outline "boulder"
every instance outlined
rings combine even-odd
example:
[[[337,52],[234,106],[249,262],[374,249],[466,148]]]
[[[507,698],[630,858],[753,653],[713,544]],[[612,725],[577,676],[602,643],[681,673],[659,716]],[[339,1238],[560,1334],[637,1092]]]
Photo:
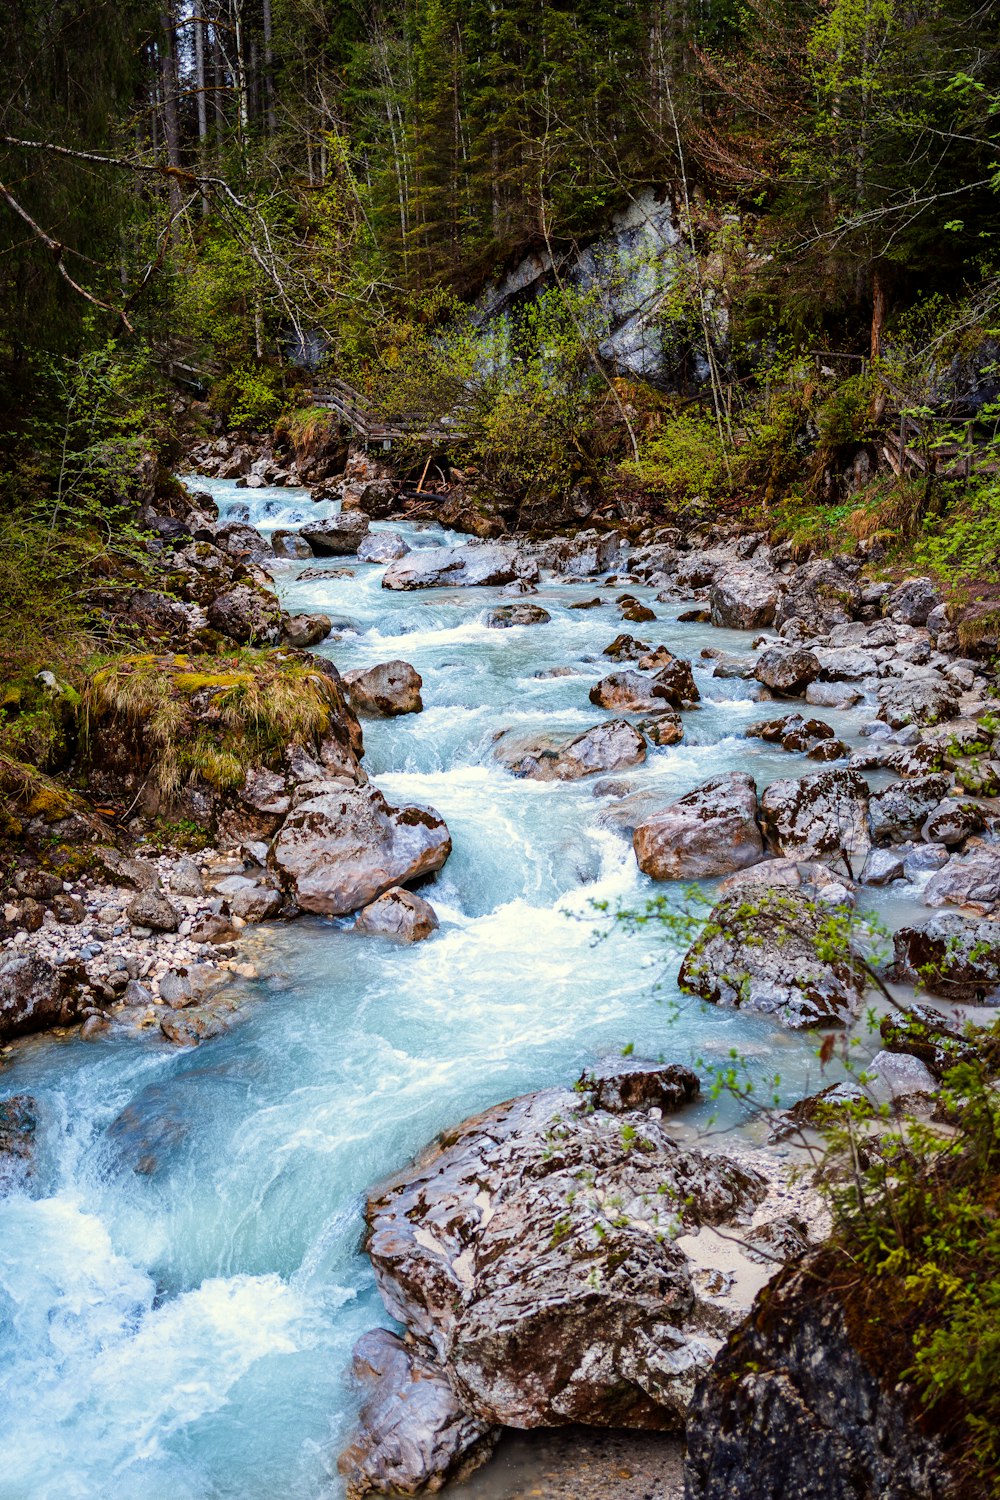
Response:
[[[655,693],[655,683],[653,679],[633,670],[627,670],[607,675],[591,688],[589,694],[590,702],[600,708],[632,713],[652,712],[659,707],[666,707],[666,695],[661,695],[658,702]]]
[[[345,487],[343,507],[346,512],[364,512],[367,516],[378,519],[383,519],[389,516],[395,508],[398,492],[398,485],[389,476],[382,476]]]
[[[284,530],[277,530],[272,534],[271,543],[274,554],[279,557],[296,560],[303,560],[313,556],[313,551],[308,541],[294,531]]]
[[[757,798],[755,781],[748,773],[730,772],[709,780],[635,828],[633,843],[640,870],[656,879],[697,879],[731,873],[761,860],[764,856],[763,842],[757,820]]]
[[[382,587],[395,591],[452,586],[491,586],[509,583],[520,574],[524,565],[514,549],[488,545],[463,545],[447,548],[428,548],[413,552],[389,565],[382,579]]]
[[[951,856],[943,867],[933,875],[924,890],[923,898],[927,905],[934,907],[950,905],[962,907],[980,915],[991,913],[1000,899],[1000,847],[972,840],[965,853]]]
[[[894,621],[911,626],[925,626],[932,611],[940,605],[940,592],[928,577],[919,577],[906,580],[891,591],[883,601],[883,613]]]
[[[488,611],[484,618],[485,625],[492,629],[501,629],[549,622],[551,617],[547,610],[537,605],[525,603],[498,606]]]
[[[422,711],[423,706],[421,694],[422,677],[411,665],[401,660],[394,660],[366,669],[360,669],[344,674],[343,678],[352,705],[356,711],[383,717],[393,717]]]
[[[781,592],[781,584],[778,576],[751,563],[730,565],[721,575],[717,575],[710,591],[711,622],[714,626],[748,630],[769,626],[773,623]]]
[[[392,807],[372,785],[352,786],[330,782],[306,797],[290,812],[271,846],[269,860],[303,911],[333,916],[358,911],[392,888],[439,870],[451,852],[451,840],[445,823],[433,809],[417,806]]]
[[[877,1052],[864,1069],[867,1086],[876,1098],[890,1101],[909,1100],[921,1095],[927,1096],[933,1094],[936,1085],[934,1076],[923,1062],[915,1056],[882,1049]]]
[[[837,768],[802,778],[781,779],[771,784],[761,796],[760,811],[765,837],[775,852],[798,859],[815,860],[843,870],[851,877],[863,867],[872,844],[868,812],[869,793],[866,781],[858,771]]]
[[[416,894],[395,886],[359,912],[354,929],[365,934],[386,936],[404,943],[415,943],[430,937],[439,927],[439,922],[432,906]]]
[[[622,661],[627,660],[638,660],[645,654],[649,652],[649,645],[628,634],[620,634],[604,649],[602,654],[614,660]]]
[[[322,521],[311,522],[302,527],[299,534],[307,541],[316,556],[346,556],[356,554],[362,540],[369,532],[370,522],[368,516],[361,512],[343,512]]]
[[[387,564],[406,556],[411,550],[408,544],[398,532],[384,531],[380,532],[370,532],[363,537],[356,552],[359,562]]]
[[[802,648],[769,647],[763,650],[757,659],[753,677],[774,692],[783,696],[801,696],[809,684],[819,675],[820,661],[812,651]]]
[[[250,523],[239,521],[230,521],[215,528],[215,546],[233,558],[255,562],[266,562],[273,553],[264,537]]]
[[[583,576],[607,572],[618,564],[622,538],[615,532],[600,533],[595,530],[578,532],[573,538],[558,539],[545,545],[541,551],[540,558],[542,564],[561,574],[572,576]]]
[[[212,628],[240,644],[276,644],[281,634],[281,611],[274,597],[260,589],[247,584],[238,584],[211,599],[206,612],[207,622]]]
[[[719,1340],[705,1329],[688,1255],[675,1236],[697,1224],[731,1223],[761,1200],[765,1186],[758,1174],[727,1159],[681,1146],[652,1111],[607,1112],[578,1091],[555,1088],[498,1105],[446,1134],[408,1169],[378,1189],[369,1201],[367,1243],[379,1288],[389,1314],[404,1324],[418,1347],[446,1367],[464,1409],[484,1421],[522,1428],[570,1423],[680,1430],[696,1379],[706,1371]]]
[[[238,891],[229,898],[230,913],[246,922],[255,923],[272,919],[277,917],[283,905],[281,892],[271,887],[259,884],[251,884]]]
[[[22,1035],[72,1023],[80,1019],[85,1003],[82,989],[83,971],[71,968],[58,968],[37,956],[10,956],[0,959],[0,1042]]]
[[[952,798],[945,798],[930,814],[923,825],[921,832],[922,838],[927,842],[944,844],[950,848],[960,846],[970,837],[982,832],[986,822],[984,809],[976,803],[960,802]]]
[[[765,1014],[792,1029],[820,1026],[844,1026],[858,1011],[867,985],[864,967],[846,944],[838,958],[821,957],[829,948],[827,905],[806,891],[775,886],[748,893],[742,888],[725,895],[712,910],[705,928],[686,953],[677,979],[681,989],[710,1002]]]
[[[852,882],[821,863],[779,858],[769,859],[735,872],[722,881],[719,888],[720,895],[738,891],[748,900],[754,900],[761,889],[774,887],[798,889],[810,899],[828,907],[853,907],[855,898],[855,889]]]
[[[923,826],[945,796],[949,785],[948,776],[932,774],[892,783],[871,793],[869,799],[869,813],[872,839],[875,844],[883,847],[912,842],[920,837]]]
[[[813,706],[836,708],[849,708],[861,701],[863,695],[861,691],[844,682],[814,681],[807,686],[804,694],[806,702]]]
[[[923,726],[934,725],[957,716],[959,710],[956,689],[942,674],[929,670],[919,676],[904,679],[892,678],[878,688],[879,718],[896,730],[910,724]]]
[[[901,928],[894,934],[895,968],[900,978],[916,982],[932,994],[960,1003],[998,1003],[1000,999],[1000,920],[968,920],[957,914],[940,913],[921,923]]]
[[[905,1405],[905,1388],[874,1369],[855,1344],[840,1295],[831,1281],[835,1252],[813,1251],[786,1267],[758,1298],[748,1318],[727,1345],[695,1395],[688,1418],[685,1500],[854,1500],[877,1496],[879,1500],[941,1500],[952,1491],[943,1454]]]
[[[575,780],[602,771],[614,771],[641,763],[646,758],[646,742],[642,735],[625,720],[614,720],[588,730],[573,739],[560,744],[546,739],[500,738],[497,753],[498,759],[516,776],[537,780]]]
[[[846,621],[861,603],[861,594],[850,566],[839,558],[814,558],[798,567],[788,578],[773,621],[783,632],[793,624],[797,626],[800,639],[821,634]]]
[[[880,1034],[885,1050],[892,1053],[907,1054],[919,1060],[929,1071],[935,1081],[939,1082],[950,1069],[961,1063],[976,1061],[980,1054],[975,1042],[965,1035],[960,1023],[952,1022],[936,1009],[923,1003],[913,1003],[905,1009],[882,1016],[880,1024]]]
[[[333,623],[328,615],[321,613],[303,613],[282,616],[282,642],[299,649],[308,649],[320,643],[330,635]]]
[[[155,889],[141,891],[131,900],[126,908],[126,914],[130,922],[137,926],[146,927],[158,932],[176,932],[181,919],[181,914],[165,895]]]
[[[625,1113],[636,1110],[658,1109],[664,1114],[673,1113],[695,1101],[700,1095],[700,1081],[697,1074],[685,1066],[631,1058],[625,1069],[619,1056],[584,1072],[575,1087],[588,1098],[594,1108],[613,1113]]]
[[[440,1489],[444,1482],[462,1480],[491,1455],[498,1433],[494,1427],[464,1411],[445,1373],[431,1361],[408,1348],[396,1334],[379,1327],[360,1337],[353,1351],[353,1375],[368,1392],[359,1412],[357,1429],[351,1442],[338,1459],[338,1470],[345,1479],[346,1500],[361,1500],[370,1495],[412,1495]]]

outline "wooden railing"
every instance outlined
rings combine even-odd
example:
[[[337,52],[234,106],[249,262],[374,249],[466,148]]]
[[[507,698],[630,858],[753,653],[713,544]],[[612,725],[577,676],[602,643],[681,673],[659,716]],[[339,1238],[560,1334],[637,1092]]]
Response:
[[[314,383],[312,395],[313,403],[335,411],[366,443],[380,443],[385,447],[404,439],[436,445],[456,441],[462,437],[461,433],[442,422],[430,420],[426,414],[412,413],[399,416],[390,421],[382,420],[363,394],[342,380],[330,377]]]

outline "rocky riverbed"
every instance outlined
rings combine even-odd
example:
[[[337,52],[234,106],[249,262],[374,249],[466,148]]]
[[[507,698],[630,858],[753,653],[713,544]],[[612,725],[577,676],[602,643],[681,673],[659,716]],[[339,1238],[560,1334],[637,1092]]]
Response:
[[[421,521],[383,519],[393,495],[359,464],[333,503],[256,474],[223,478],[161,537],[190,580],[180,612],[148,602],[164,628],[161,653],[129,673],[162,683],[191,743],[230,732],[217,706],[261,669],[235,656],[206,674],[199,648],[275,647],[319,706],[309,728],[239,779],[188,781],[186,816],[205,820],[212,842],[183,856],[88,824],[86,868],[63,877],[27,860],[4,895],[0,1017],[8,1043],[0,1095],[13,1101],[0,1143],[13,1163],[0,1224],[11,1257],[0,1294],[42,1321],[12,1315],[7,1352],[20,1391],[2,1459],[94,1496],[113,1467],[141,1500],[227,1485],[309,1499],[330,1481],[357,1495],[459,1474],[488,1453],[501,1428],[588,1421],[678,1433],[697,1382],[779,1258],[824,1230],[816,1197],[790,1180],[791,1147],[754,1137],[703,1138],[714,1110],[685,1080],[740,1051],[756,1088],[790,1106],[823,1083],[807,1028],[861,1029],[871,967],[903,995],[919,969],[946,1026],[958,1006],[993,1004],[1000,970],[995,684],[981,660],[961,654],[955,623],[927,580],[875,581],[856,558],[798,560],[762,537],[587,531],[568,538],[470,540]],[[122,735],[126,690],[118,679],[100,697],[94,795],[128,795],[148,821],[165,795],[156,742]],[[934,1060],[894,1032],[863,1042],[884,1097],[933,1088]],[[690,881],[702,890],[705,930],[611,927],[606,912],[662,894],[681,916]],[[593,1080],[622,1078],[625,1045],[672,1066],[676,1097]],[[363,1196],[390,1173],[369,1200],[367,1242],[384,1309],[358,1245]],[[842,951],[817,958],[813,935],[841,923]],[[507,1441],[478,1481],[498,1497],[501,1472]],[[595,1462],[592,1494],[612,1494],[606,1464]],[[414,1170],[403,1165],[441,1131],[450,1132]],[[383,1331],[389,1313],[411,1331],[408,1346]],[[60,1440],[34,1441],[36,1410]],[[138,1398],[146,1438],[123,1419]]]

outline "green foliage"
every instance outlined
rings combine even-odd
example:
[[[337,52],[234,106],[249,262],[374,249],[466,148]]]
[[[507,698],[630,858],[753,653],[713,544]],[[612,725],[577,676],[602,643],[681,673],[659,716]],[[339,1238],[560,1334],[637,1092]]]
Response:
[[[213,384],[209,398],[210,408],[231,427],[266,430],[274,425],[280,414],[285,400],[284,388],[285,380],[280,368],[274,365],[243,363],[231,368]]]

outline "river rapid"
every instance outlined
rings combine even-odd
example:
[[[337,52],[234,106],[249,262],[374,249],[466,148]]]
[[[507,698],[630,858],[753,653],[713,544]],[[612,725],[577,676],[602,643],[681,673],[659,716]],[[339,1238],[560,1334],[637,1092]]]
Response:
[[[750,636],[675,621],[680,606],[655,603],[656,623],[622,626],[614,585],[544,580],[536,598],[552,623],[494,631],[482,619],[501,591],[477,588],[394,593],[381,589],[382,566],[335,559],[275,563],[276,585],[288,610],[323,610],[337,623],[320,650],[345,671],[399,656],[423,674],[423,714],[364,724],[367,770],[389,799],[431,803],[448,821],[455,853],[425,891],[442,921],[438,934],[410,950],[352,934],[349,921],[301,920],[257,932],[262,978],[247,983],[243,1023],[195,1050],[179,1050],[152,1032],[147,1040],[40,1039],[19,1046],[0,1078],[0,1096],[30,1091],[42,1113],[39,1172],[30,1194],[0,1199],[0,1500],[315,1500],[344,1493],[335,1468],[357,1401],[346,1371],[356,1336],[386,1318],[360,1245],[365,1189],[403,1164],[440,1129],[517,1092],[573,1080],[585,1066],[630,1044],[638,1054],[712,1066],[738,1048],[760,1088],[777,1073],[786,1098],[818,1085],[813,1043],[759,1020],[676,999],[677,952],[653,929],[611,932],[593,902],[640,904],[658,889],[637,871],[630,840],[599,821],[615,798],[594,777],[574,784],[517,781],[490,758],[497,731],[577,733],[609,716],[589,705],[588,690],[612,666],[600,652],[623,628],[693,659],[703,705],[685,714],[685,739],[613,782],[662,791],[664,802],[725,769],[748,769],[759,783],[820,768],[740,734],[767,713],[742,680],[713,680],[698,654],[704,644],[748,653]],[[248,519],[265,534],[328,514],[301,490],[256,490],[198,478],[227,519]],[[458,540],[437,528],[391,523],[416,549]],[[820,713],[851,743],[872,710]],[[685,1119],[706,1127],[715,1108],[735,1124],[735,1107],[706,1104]],[[653,591],[630,584],[627,590],[650,603]],[[601,608],[568,608],[600,594]]]

